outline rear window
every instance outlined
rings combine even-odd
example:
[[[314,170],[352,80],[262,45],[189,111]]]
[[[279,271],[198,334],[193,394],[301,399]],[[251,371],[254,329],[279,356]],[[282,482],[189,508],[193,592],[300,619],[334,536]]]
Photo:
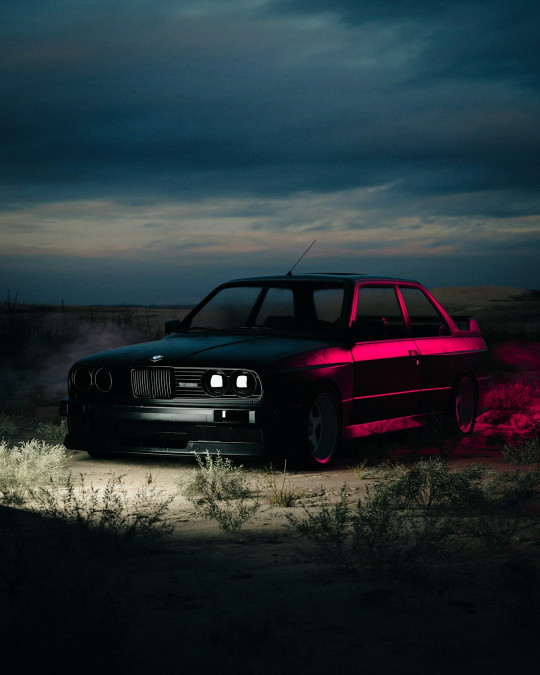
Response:
[[[419,288],[405,287],[399,287],[409,315],[413,337],[419,338],[426,337],[436,337],[450,335],[451,333],[447,323],[439,312],[424,293]]]

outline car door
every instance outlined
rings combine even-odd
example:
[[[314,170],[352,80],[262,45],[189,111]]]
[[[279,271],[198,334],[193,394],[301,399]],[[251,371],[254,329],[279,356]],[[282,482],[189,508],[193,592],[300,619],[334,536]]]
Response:
[[[410,330],[420,356],[421,372],[421,378],[419,408],[420,413],[442,412],[446,409],[451,389],[458,370],[456,361],[455,346],[456,339],[452,338],[451,330],[446,320],[422,289],[418,287],[404,284],[400,284],[399,289],[405,305],[410,326]]]
[[[352,349],[354,376],[351,424],[359,424],[414,415],[418,408],[420,384],[420,369],[417,348],[413,339],[408,336],[403,315],[394,284],[378,284],[374,285],[360,285],[357,291],[355,316],[353,327],[354,342]]]

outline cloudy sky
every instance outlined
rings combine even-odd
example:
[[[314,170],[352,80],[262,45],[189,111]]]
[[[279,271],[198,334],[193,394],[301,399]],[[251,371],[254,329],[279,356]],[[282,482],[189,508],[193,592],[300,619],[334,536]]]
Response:
[[[0,157],[0,292],[28,302],[165,304],[195,301],[222,280],[262,273],[285,273],[315,238],[316,243],[297,271],[353,271],[416,278],[430,287],[450,285],[504,285],[540,289],[540,50],[538,43],[540,4],[533,0],[49,0],[19,0],[0,7],[1,136]]]

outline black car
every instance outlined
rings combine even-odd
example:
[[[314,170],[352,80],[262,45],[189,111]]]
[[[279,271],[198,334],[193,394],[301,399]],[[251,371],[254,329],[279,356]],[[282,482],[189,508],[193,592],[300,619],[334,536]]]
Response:
[[[320,464],[329,463],[342,441],[365,435],[417,426],[443,414],[459,433],[470,434],[490,383],[486,346],[476,321],[468,317],[453,320],[426,290],[415,281],[353,274],[286,275],[235,280],[218,287],[183,319],[166,321],[164,339],[98,353],[75,362],[68,375],[69,398],[62,401],[61,413],[69,421],[66,448],[84,450],[94,457],[125,453],[186,454],[195,452],[239,456],[285,453]]]

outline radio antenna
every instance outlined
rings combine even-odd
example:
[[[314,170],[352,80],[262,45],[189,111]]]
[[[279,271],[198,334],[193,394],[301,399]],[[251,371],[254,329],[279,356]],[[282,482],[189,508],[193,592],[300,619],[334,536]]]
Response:
[[[295,268],[300,262],[303,258],[308,252],[315,243],[317,239],[315,239],[306,250],[293,266],[288,272],[286,276],[292,276],[292,273]]]

